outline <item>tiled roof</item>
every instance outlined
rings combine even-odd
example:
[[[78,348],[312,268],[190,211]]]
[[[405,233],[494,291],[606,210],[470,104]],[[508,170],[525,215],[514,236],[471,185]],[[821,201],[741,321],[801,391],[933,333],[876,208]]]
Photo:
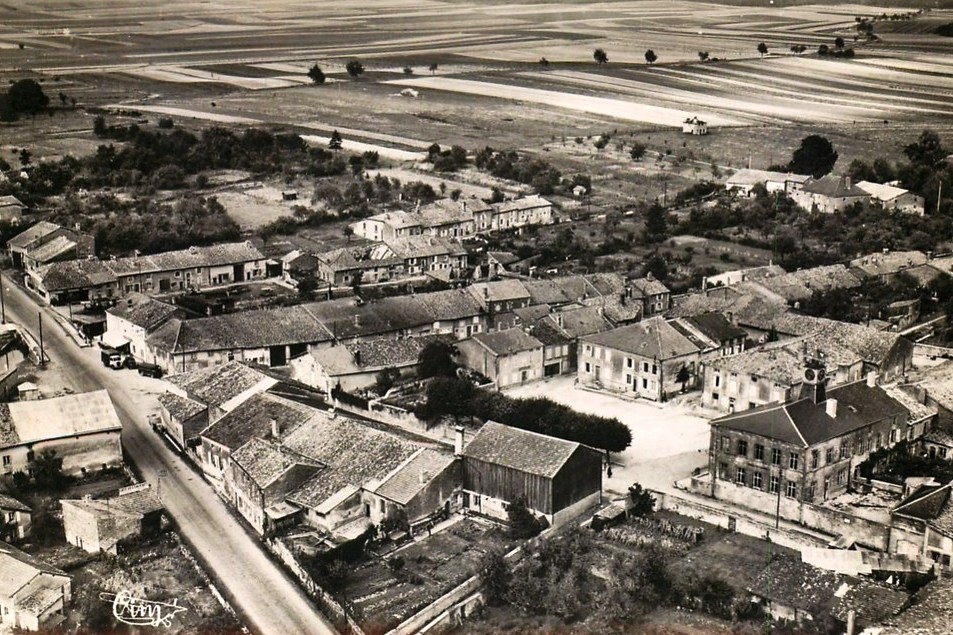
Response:
[[[520,260],[519,256],[511,252],[505,251],[488,251],[487,256],[492,258],[504,267]]]
[[[314,349],[309,354],[320,369],[329,376],[344,375],[359,372],[360,368],[356,362],[353,355],[349,349],[341,344],[336,346],[326,347]]]
[[[944,271],[932,264],[925,264],[923,265],[914,266],[904,270],[904,273],[914,278],[920,285],[925,287],[935,280],[943,276],[949,275],[949,271]]]
[[[13,206],[18,206],[22,207],[23,203],[19,199],[14,196],[10,195],[4,195],[0,197],[0,207]]]
[[[355,358],[359,357],[361,368],[380,368],[392,366],[402,366],[416,364],[420,353],[429,343],[436,342],[452,343],[457,340],[451,335],[431,335],[396,339],[392,337],[379,337],[363,339],[346,344],[347,348]]]
[[[111,314],[142,328],[148,333],[164,321],[176,311],[175,306],[155,300],[142,294],[131,294],[106,311]]]
[[[712,311],[726,312],[734,310],[739,305],[751,301],[753,297],[744,295],[735,285],[731,287],[720,287],[704,291],[676,296],[672,298],[672,306],[666,314],[674,317],[689,316]]]
[[[514,309],[511,312],[519,319],[522,324],[527,325],[532,324],[545,317],[551,312],[551,308],[547,305],[543,304],[534,304],[527,306]]]
[[[488,421],[466,446],[463,452],[464,459],[470,458],[547,478],[553,478],[565,464],[576,450],[583,446],[578,443],[516,428],[495,422]]]
[[[530,299],[531,295],[521,280],[513,279],[502,280],[483,283],[474,283],[467,288],[473,296],[480,302],[488,301],[489,302],[510,301],[515,300]]]
[[[116,277],[104,261],[92,259],[93,260],[71,260],[51,263],[39,268],[38,273],[43,282],[43,286],[50,292],[93,287],[116,282]]]
[[[814,293],[830,291],[836,289],[849,289],[859,287],[862,282],[843,265],[833,265],[816,267],[758,279],[757,284],[780,296],[788,302],[809,299]]]
[[[732,414],[716,419],[711,423],[730,429],[743,431],[805,447],[843,436],[878,421],[898,415],[906,422],[909,412],[898,401],[891,397],[879,386],[871,387],[863,380],[826,389],[826,400],[815,404],[811,398],[804,398],[782,404],[770,404]],[[836,417],[827,416],[827,400],[835,399],[837,403]]]
[[[948,360],[929,369],[923,372],[917,384],[925,390],[929,398],[934,400],[945,408],[953,410],[953,360]]]
[[[856,186],[871,195],[871,197],[884,202],[890,201],[910,192],[902,188],[896,187],[889,185],[866,181],[859,181]]]
[[[245,471],[259,487],[266,487],[283,474],[294,468],[298,467],[304,471],[303,479],[323,469],[323,465],[300,455],[271,441],[260,438],[252,438],[231,455],[231,460]]]
[[[663,360],[698,352],[701,348],[659,316],[641,322],[581,338],[588,343],[641,356]]]
[[[396,296],[368,302],[358,306],[351,300],[344,301],[316,302],[302,305],[325,329],[328,334],[337,339],[346,339],[393,333],[420,327],[431,326],[436,320],[428,303],[419,301],[419,296]]]
[[[164,506],[154,490],[149,487],[144,487],[136,490],[101,499],[67,499],[60,502],[67,502],[76,507],[101,515],[123,514],[128,515],[143,515],[163,510]]]
[[[531,304],[536,305],[544,304],[551,305],[565,304],[576,299],[566,295],[562,289],[553,280],[537,279],[532,280],[525,280],[521,282],[522,285],[529,294]]]
[[[28,256],[39,263],[46,263],[76,247],[77,243],[66,236],[61,235],[53,239],[34,248],[30,248],[28,252]]]
[[[839,574],[803,563],[798,557],[775,554],[756,580],[747,590],[751,593],[768,599],[775,603],[809,612],[814,615],[830,607],[835,595],[847,578]]]
[[[803,183],[811,178],[810,176],[797,174],[753,169],[741,169],[727,179],[726,185],[748,186],[752,186],[758,183],[773,182],[783,183],[788,181],[798,183]]]
[[[473,335],[472,339],[478,342],[498,356],[514,354],[520,352],[533,350],[542,347],[542,343],[535,338],[519,328],[512,328],[490,333],[480,333]]]
[[[883,388],[890,397],[894,399],[906,408],[909,413],[908,421],[913,422],[920,421],[929,417],[935,416],[938,412],[937,407],[925,405],[908,392],[895,385],[888,385]]]
[[[417,294],[414,298],[417,304],[425,308],[432,321],[438,321],[454,320],[473,317],[481,314],[482,310],[480,303],[469,293],[464,289],[452,289],[448,290]]]
[[[366,220],[381,222],[395,229],[401,228],[416,227],[420,226],[420,221],[412,214],[399,210],[394,210],[377,214],[370,217]]]
[[[413,235],[411,236],[397,237],[385,239],[384,244],[399,258],[403,260],[410,258],[422,258],[446,255],[455,256],[467,256],[467,251],[461,244],[441,237],[422,235]]]
[[[3,493],[0,493],[0,510],[6,510],[30,512],[31,508],[13,497]]]
[[[493,204],[492,207],[495,213],[503,213],[512,211],[529,210],[552,206],[552,203],[538,195],[532,195],[516,199],[508,200]]]
[[[213,406],[220,406],[259,384],[267,384],[270,377],[238,361],[229,361],[224,364],[198,369],[168,377],[167,381],[178,387],[192,398],[201,403]]]
[[[577,338],[592,334],[604,332],[613,329],[612,324],[608,322],[599,306],[586,306],[584,307],[562,310],[547,316],[546,321],[555,324],[571,338]]]
[[[429,484],[430,480],[441,473],[455,461],[455,457],[450,453],[427,448],[423,448],[416,453],[387,477],[374,491],[378,495],[403,505],[407,504],[422,490]]]
[[[320,412],[312,408],[284,398],[266,393],[258,393],[239,405],[209,426],[200,434],[203,437],[234,450],[242,446],[250,440],[257,437],[272,437],[272,420],[277,422],[280,436],[285,437]]]
[[[62,228],[59,225],[45,221],[40,221],[21,233],[8,240],[6,245],[13,247],[25,248],[38,239],[48,235]]]
[[[912,251],[892,251],[885,253],[875,253],[862,256],[851,261],[850,266],[867,276],[877,276],[896,273],[912,267],[926,265],[929,261],[926,255],[920,251],[910,250]]]
[[[879,631],[879,635],[948,635],[950,631],[950,617],[953,613],[953,578],[945,577],[940,577],[920,590],[913,605],[895,617],[891,618],[887,621],[888,626]]]
[[[659,295],[662,294],[670,293],[670,291],[666,285],[657,279],[648,277],[631,280],[631,286],[639,290],[643,296]]]
[[[726,372],[764,377],[785,386],[792,386],[802,383],[805,367],[805,345],[811,355],[817,356],[819,352],[829,364],[840,366],[849,366],[862,363],[860,356],[832,342],[820,342],[813,338],[801,338],[796,340],[787,340],[744,351],[736,355],[715,358],[706,363],[713,368]]]
[[[122,425],[107,391],[103,390],[32,401],[13,402],[8,405],[10,416],[20,444],[103,431],[120,430]]]
[[[381,479],[417,451],[419,446],[389,433],[369,427],[350,419],[339,416],[332,418],[326,416],[317,418],[293,431],[284,442],[285,447],[329,466],[289,495],[289,500],[306,507],[317,507],[343,488],[349,486],[359,488],[374,480]]]
[[[529,325],[528,330],[531,335],[545,346],[561,345],[571,343],[574,339],[570,337],[551,320],[543,319]]]
[[[68,577],[66,573],[4,542],[0,542],[0,596],[9,597],[41,573],[59,576]]]
[[[711,312],[684,318],[683,319],[693,327],[707,337],[717,343],[734,339],[746,337],[747,332],[729,322],[721,313]]]
[[[19,441],[9,409],[9,404],[5,402],[0,402],[0,447],[7,447],[15,444]]]
[[[838,593],[833,603],[831,614],[840,621],[846,623],[851,609],[855,612],[857,622],[860,626],[879,624],[885,620],[900,613],[910,602],[910,595],[902,589],[895,588],[872,580],[861,578],[849,578],[847,583],[848,587],[842,594]]]
[[[923,436],[924,441],[953,448],[953,434],[943,429],[935,428]]]
[[[172,418],[180,423],[188,420],[206,410],[207,406],[188,398],[180,396],[174,393],[167,392],[158,396],[158,401],[169,413]]]
[[[578,276],[569,276],[559,279],[561,284],[565,285],[570,284],[577,288],[577,292],[576,299],[580,299],[582,295],[581,291],[588,292],[590,296],[595,295],[609,296],[610,295],[617,295],[624,291],[628,283],[624,277],[616,273],[598,273],[582,276],[581,282]],[[587,289],[579,286],[583,281],[586,285]]]
[[[922,485],[901,501],[890,513],[895,514],[901,514],[927,521],[935,520],[942,512],[950,498],[951,490],[951,485],[926,484]]]
[[[627,299],[623,301],[620,297],[612,296],[606,296],[601,299],[601,303],[605,317],[614,324],[618,324],[635,321],[641,318],[643,310],[641,301],[634,299]]]
[[[422,226],[434,226],[473,221],[473,214],[490,210],[491,207],[478,198],[471,197],[467,198],[461,198],[456,201],[448,198],[438,200],[419,208],[414,214]]]
[[[838,198],[845,197],[869,197],[869,194],[855,185],[851,185],[850,178],[829,174],[817,179],[812,178],[805,181],[802,186],[802,190],[806,192],[820,194],[825,196]]]

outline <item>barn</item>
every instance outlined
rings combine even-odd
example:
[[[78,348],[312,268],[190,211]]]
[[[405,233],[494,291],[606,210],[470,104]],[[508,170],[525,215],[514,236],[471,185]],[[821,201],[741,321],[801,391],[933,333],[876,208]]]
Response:
[[[603,453],[585,445],[519,429],[494,422],[487,422],[462,451],[464,478],[463,506],[472,512],[506,520],[508,505],[522,496],[528,508],[538,514],[545,516],[552,525],[558,525],[573,517],[590,505],[601,502]]]

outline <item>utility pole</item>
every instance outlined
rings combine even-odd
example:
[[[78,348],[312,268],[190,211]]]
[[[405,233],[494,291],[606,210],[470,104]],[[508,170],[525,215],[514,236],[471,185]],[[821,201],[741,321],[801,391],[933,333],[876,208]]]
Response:
[[[941,179],[938,184],[937,205],[937,213],[939,213],[940,209],[942,193],[942,187],[943,183]]]
[[[1,273],[0,275],[0,323],[5,324],[5,307],[3,291],[5,281],[4,280]]]
[[[38,327],[39,333],[40,355],[39,364],[40,368],[45,367],[45,353],[44,346],[43,333],[42,312],[38,311]]]

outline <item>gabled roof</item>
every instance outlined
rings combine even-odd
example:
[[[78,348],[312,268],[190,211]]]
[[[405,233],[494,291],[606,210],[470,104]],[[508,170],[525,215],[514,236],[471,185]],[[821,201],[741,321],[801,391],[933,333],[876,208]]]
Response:
[[[138,486],[125,493],[121,492],[117,495],[101,499],[63,499],[60,503],[67,503],[77,508],[85,510],[99,516],[124,515],[139,516],[163,510],[164,506],[155,492],[145,483],[146,487]]]
[[[403,260],[411,258],[422,258],[446,255],[453,256],[466,256],[468,251],[460,244],[442,237],[423,235],[412,235],[400,237],[387,238],[383,242],[397,257]]]
[[[92,259],[90,260],[73,260],[54,262],[39,268],[38,273],[43,282],[43,286],[50,292],[54,292],[98,286],[117,282],[117,278],[104,261]]]
[[[177,310],[175,306],[153,299],[143,294],[129,294],[126,298],[107,310],[108,313],[143,328],[147,333],[163,322]]]
[[[514,279],[501,280],[482,283],[475,283],[467,287],[471,294],[480,302],[494,302],[530,299],[531,295],[522,281]]]
[[[551,207],[552,203],[538,195],[532,195],[515,199],[503,201],[492,205],[495,213],[502,213],[514,211],[527,210],[547,207]]]
[[[586,306],[577,308],[565,309],[546,316],[545,321],[551,322],[556,325],[571,338],[575,339],[581,337],[610,330],[614,327],[604,316],[600,306]]]
[[[277,422],[279,434],[285,437],[313,417],[318,416],[320,411],[288,399],[267,393],[258,393],[236,407],[202,431],[201,436],[235,451],[255,437],[272,437],[272,421]]]
[[[643,296],[662,295],[671,292],[666,285],[654,277],[645,277],[643,278],[631,280],[631,286],[639,290]]]
[[[19,199],[12,195],[2,195],[0,198],[0,207],[14,206],[23,207],[23,203]]]
[[[456,460],[452,453],[426,448],[422,448],[383,479],[381,483],[372,491],[378,495],[405,506],[420,492],[427,487],[432,479],[440,474]]]
[[[694,316],[682,318],[682,320],[714,342],[718,343],[739,338],[746,338],[747,332],[731,323],[721,313],[713,312],[699,314]]]
[[[950,616],[953,611],[953,578],[945,577],[940,577],[923,588],[917,595],[916,602],[897,616],[887,620],[888,625],[879,631],[879,635],[948,635],[950,631]]]
[[[263,390],[277,382],[269,376],[238,361],[229,361],[224,364],[198,369],[168,377],[167,381],[180,389],[198,402],[211,406],[221,406],[256,386],[261,385]]]
[[[31,508],[13,497],[3,493],[0,493],[0,510],[15,511],[30,512]]]
[[[536,305],[546,304],[547,305],[557,305],[572,302],[575,298],[569,297],[553,280],[537,279],[532,280],[525,280],[521,282],[522,285],[529,294],[531,304]]]
[[[63,228],[59,225],[45,221],[40,221],[7,241],[8,247],[28,248],[35,241]]]
[[[489,420],[463,449],[463,459],[473,459],[488,463],[547,478],[553,478],[579,448],[585,447],[578,443],[516,428]]]
[[[420,222],[418,218],[412,214],[399,210],[393,210],[374,215],[367,218],[368,221],[377,221],[385,224],[395,229],[420,226]],[[362,222],[358,221],[355,224]]]
[[[103,390],[32,401],[13,402],[8,405],[11,420],[19,444],[31,443],[44,440],[109,431],[121,430],[122,426],[107,391]]]
[[[818,194],[832,198],[861,197],[865,198],[870,197],[868,193],[855,185],[852,185],[849,178],[832,174],[829,174],[817,179],[811,178],[803,183],[802,188],[805,192]]]
[[[500,265],[505,267],[520,260],[519,256],[511,252],[505,251],[488,251],[487,254],[488,258],[491,258],[500,264]]]
[[[172,418],[179,422],[184,422],[206,410],[207,406],[196,401],[170,392],[166,392],[158,396],[158,401],[169,413]]]
[[[706,362],[711,368],[726,372],[767,378],[783,386],[792,386],[800,384],[803,380],[805,367],[805,347],[812,356],[822,355],[824,360],[830,365],[839,366],[848,366],[859,365],[863,362],[860,356],[840,346],[834,342],[821,341],[814,338],[801,338],[793,340],[786,340],[746,350],[736,355],[715,358]]]
[[[906,269],[927,264],[929,260],[923,252],[915,250],[907,251],[892,251],[885,253],[875,253],[862,256],[851,261],[850,266],[864,276],[877,276],[897,273]]]
[[[440,342],[451,344],[457,340],[454,336],[438,334],[403,338],[379,337],[357,340],[344,345],[351,353],[355,360],[359,359],[361,368],[377,368],[407,366],[416,364],[420,353],[427,345],[433,342]]]
[[[809,397],[780,404],[775,403],[735,413],[713,420],[711,424],[729,429],[742,431],[804,447],[849,434],[856,430],[892,416],[899,416],[906,422],[909,412],[897,400],[891,397],[879,386],[870,387],[864,380],[826,389],[826,400],[815,403]],[[828,400],[837,399],[836,417],[829,417],[826,411]]]
[[[490,333],[480,333],[473,335],[471,339],[477,342],[497,356],[509,355],[524,351],[530,351],[543,347],[543,343],[519,328],[512,328]]]
[[[630,283],[621,275],[616,273],[597,273],[581,276],[582,280],[579,281],[580,276],[567,276],[557,279],[560,284],[567,284],[576,281],[585,283],[588,286],[584,288],[578,286],[578,283],[573,286],[576,288],[576,299],[580,299],[585,292],[591,296],[598,295],[604,296],[621,294]]]
[[[830,291],[836,289],[849,289],[859,287],[861,283],[860,279],[856,276],[842,264],[815,267],[778,275],[759,278],[755,283],[781,297],[788,302],[809,299],[814,293]]]
[[[581,338],[583,342],[645,357],[663,360],[699,352],[700,347],[660,317],[654,317],[638,323]]]
[[[307,478],[307,474],[312,474],[324,469],[324,465],[319,462],[311,460],[272,441],[256,437],[251,439],[231,455],[231,459],[236,465],[240,466],[259,487],[266,488],[280,476],[295,468],[303,469],[305,475],[301,478]]]
[[[871,197],[884,202],[888,202],[910,192],[902,188],[896,187],[889,185],[866,181],[859,181],[856,186],[871,195]]]
[[[433,322],[469,318],[480,315],[483,311],[480,303],[469,293],[464,289],[450,289],[448,290],[417,294],[414,298],[417,304],[427,311]]]
[[[64,235],[60,235],[47,242],[35,247],[28,249],[28,256],[39,263],[46,263],[66,253],[77,246],[76,242]]]
[[[347,487],[360,488],[372,481],[383,478],[418,450],[420,446],[390,433],[367,426],[351,419],[339,416],[332,418],[324,414],[297,428],[284,441],[285,447],[328,466],[288,496],[289,501],[310,508],[320,507],[330,497]]]
[[[809,612],[814,615],[830,607],[835,594],[841,587],[846,577],[839,574],[803,563],[798,557],[775,554],[756,580],[747,590],[751,593],[768,599],[775,603]]]
[[[69,578],[66,573],[4,542],[0,542],[0,596],[9,597],[22,588],[39,575],[45,574]]]
[[[301,307],[316,319],[331,337],[339,340],[400,332],[405,330],[432,325],[436,319],[426,301],[417,301],[419,296],[396,296],[368,302],[358,306],[350,299],[309,303]]]

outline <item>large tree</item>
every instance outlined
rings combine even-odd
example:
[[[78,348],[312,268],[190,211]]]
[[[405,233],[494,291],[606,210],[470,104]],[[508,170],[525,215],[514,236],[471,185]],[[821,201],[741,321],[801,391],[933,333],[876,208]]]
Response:
[[[935,132],[931,130],[924,130],[919,136],[917,141],[906,146],[903,151],[906,156],[915,164],[928,166],[932,168],[937,166],[945,160],[949,153],[942,145],[939,135]]]
[[[596,48],[593,53],[593,57],[595,61],[599,64],[604,64],[608,62],[608,57],[604,49],[600,48]]]
[[[347,72],[351,77],[356,78],[362,74],[363,74],[365,70],[361,62],[357,60],[352,60],[347,63],[345,68]]]
[[[12,107],[17,113],[32,114],[36,114],[46,109],[49,103],[49,99],[43,91],[41,86],[34,80],[30,79],[21,79],[12,84],[7,93],[9,99]]]
[[[787,166],[789,171],[798,174],[807,174],[819,178],[831,172],[839,156],[830,141],[824,137],[816,134],[805,137],[798,148],[793,152],[791,161]]]
[[[432,341],[425,345],[418,355],[418,376],[424,378],[440,376],[449,377],[455,376],[457,365],[453,359],[457,352],[456,348],[451,344],[440,341]]]
[[[645,59],[648,64],[653,64],[658,58],[656,54],[653,49],[648,49],[645,53]]]
[[[666,210],[658,203],[653,203],[649,208],[646,215],[645,235],[650,240],[661,240],[667,234],[667,217]]]
[[[757,46],[757,50],[762,58],[763,57],[768,53],[768,48],[766,44],[764,42],[760,42]]]

